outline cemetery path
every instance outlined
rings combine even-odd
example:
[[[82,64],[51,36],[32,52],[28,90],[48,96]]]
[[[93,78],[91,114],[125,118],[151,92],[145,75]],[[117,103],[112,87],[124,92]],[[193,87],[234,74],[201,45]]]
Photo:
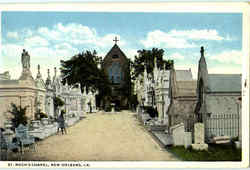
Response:
[[[152,161],[159,160],[157,161],[177,160],[173,155],[162,148],[159,145],[151,136],[140,124],[138,120],[136,119],[135,114],[129,111],[125,111],[117,113],[109,113],[99,112],[85,115],[87,117],[66,130],[69,134],[65,135],[57,134],[37,143],[37,152],[26,152],[24,156],[23,160],[49,160],[62,161],[66,160],[73,161],[81,160],[92,161],[109,161],[124,160],[131,161],[138,160]]]

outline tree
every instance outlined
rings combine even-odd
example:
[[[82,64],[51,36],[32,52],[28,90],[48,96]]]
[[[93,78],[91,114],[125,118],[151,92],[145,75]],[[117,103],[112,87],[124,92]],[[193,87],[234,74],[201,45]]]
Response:
[[[62,99],[58,97],[54,97],[53,101],[54,103],[55,108],[57,109],[59,107],[63,106],[65,104],[63,100]]]
[[[53,101],[55,112],[55,114],[57,110],[58,111],[59,107],[61,107],[65,104],[63,100],[60,98],[55,96],[53,99]],[[58,114],[58,112],[56,113]]]
[[[19,106],[19,108],[16,104],[12,103],[11,104],[11,110],[7,111],[10,112],[12,114],[13,118],[11,118],[11,121],[14,128],[17,128],[19,125],[20,124],[26,125],[27,123],[28,117],[27,119],[26,113],[26,109],[27,111],[28,106],[23,107]]]
[[[103,69],[97,66],[102,64],[103,63],[102,58],[97,56],[97,52],[94,50],[93,52],[89,51],[83,52],[79,54],[74,56],[70,59],[65,61],[61,59],[61,72],[64,78],[63,79],[63,83],[67,81],[69,85],[73,85],[80,82],[82,93],[85,86],[88,92],[89,89],[99,90],[99,95],[103,96],[107,95],[111,93],[111,90],[108,85],[109,83],[108,78]]]
[[[144,72],[144,66],[146,66],[147,73],[151,73],[153,70],[155,66],[155,64],[154,62],[156,58],[158,68],[163,69],[164,63],[166,67],[165,69],[171,69],[173,66],[173,60],[165,60],[163,59],[164,51],[163,49],[153,48],[151,49],[153,50],[144,50],[146,49],[139,50],[137,51],[139,55],[134,57],[136,58],[132,64],[133,69],[132,78],[133,80],[137,78],[136,77]]]

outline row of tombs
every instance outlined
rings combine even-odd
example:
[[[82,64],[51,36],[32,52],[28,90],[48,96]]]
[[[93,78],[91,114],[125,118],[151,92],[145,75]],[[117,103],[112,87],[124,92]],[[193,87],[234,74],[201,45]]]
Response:
[[[241,74],[209,74],[204,54],[204,49],[202,46],[200,51],[201,55],[198,65],[198,73],[197,80],[193,79],[191,69],[186,70],[164,69],[158,69],[156,60],[153,72],[149,74],[144,68],[144,75],[138,77],[136,81],[136,91],[138,100],[141,105],[137,108],[137,112],[140,119],[158,138],[162,138],[163,143],[167,144],[182,145],[194,143],[215,142],[219,143],[224,141],[228,141],[234,139],[241,141]],[[157,116],[151,114],[155,109],[157,113]]]
[[[36,127],[37,121],[41,121],[43,125],[42,118],[46,118],[44,122],[47,122],[47,119],[52,120],[56,120],[62,111],[65,113],[65,118],[71,125],[70,121],[76,118],[79,119],[83,117],[84,113],[89,112],[96,112],[96,96],[98,92],[93,90],[88,91],[84,88],[83,92],[81,92],[80,84],[74,85],[74,86],[62,83],[62,77],[56,73],[58,69],[54,68],[54,76],[51,78],[49,69],[48,68],[47,79],[44,81],[40,72],[40,64],[38,67],[36,78],[34,79],[31,72],[30,67],[30,57],[27,51],[23,50],[21,58],[22,64],[22,69],[21,76],[17,79],[11,79],[9,72],[7,71],[1,74],[0,75],[0,127],[4,128],[14,116],[9,112],[13,109],[11,104],[15,104],[16,106],[27,107],[26,111],[26,115],[30,124],[33,121]],[[64,104],[58,107],[55,106],[55,100],[57,100],[60,99]]]

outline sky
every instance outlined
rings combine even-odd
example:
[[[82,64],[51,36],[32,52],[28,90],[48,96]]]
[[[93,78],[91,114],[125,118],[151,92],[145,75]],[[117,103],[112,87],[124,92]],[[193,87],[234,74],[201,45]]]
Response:
[[[200,56],[200,47],[204,46],[206,59],[209,73],[221,73],[226,74],[237,73],[241,73],[242,65],[242,13],[169,13],[165,12],[157,13],[148,13],[102,12],[10,12],[2,12],[1,32],[2,36],[2,40],[0,64],[0,72],[9,71],[13,79],[18,79],[22,71],[21,60],[22,49],[26,49],[31,57],[31,70],[34,78],[37,73],[37,65],[40,64],[43,78],[47,79],[47,69],[51,70],[51,76],[53,76],[54,67],[60,68],[60,60],[66,60],[77,54],[87,50],[96,50],[99,56],[104,57],[114,44],[114,38],[117,36],[119,40],[117,44],[126,55],[133,60],[138,50],[145,49],[160,48],[164,49],[164,59],[173,59],[175,64],[175,69],[187,69],[191,68],[194,78],[197,78],[198,63]]]

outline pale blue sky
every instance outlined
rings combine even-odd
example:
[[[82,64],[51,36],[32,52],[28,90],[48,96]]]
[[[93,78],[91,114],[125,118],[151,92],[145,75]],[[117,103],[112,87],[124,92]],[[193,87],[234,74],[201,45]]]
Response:
[[[137,54],[137,50],[143,49],[162,48],[166,51],[164,58],[169,59],[174,59],[176,68],[191,68],[195,78],[197,75],[197,66],[200,55],[200,46],[204,46],[209,72],[214,73],[241,73],[242,39],[242,14],[238,13],[133,13],[73,12],[2,12],[2,57],[0,61],[0,72],[9,70],[13,78],[18,78],[21,70],[20,56],[23,48],[27,49],[31,57],[31,68],[35,77],[37,64],[40,64],[43,75],[43,79],[47,77],[46,70],[60,65],[60,59],[68,59],[73,55],[86,50],[96,50],[100,56],[104,56],[114,44],[113,40],[116,35],[119,39],[118,44],[127,56],[132,59]]]

